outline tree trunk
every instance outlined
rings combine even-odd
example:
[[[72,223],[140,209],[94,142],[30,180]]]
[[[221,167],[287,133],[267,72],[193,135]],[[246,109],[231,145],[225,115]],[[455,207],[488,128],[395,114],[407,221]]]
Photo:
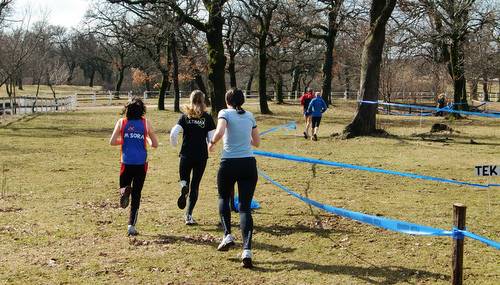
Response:
[[[74,71],[76,67],[76,63],[72,62],[74,63],[69,64],[68,69],[69,71],[68,76],[66,80],[66,84],[68,85],[72,85],[73,75],[74,77]]]
[[[296,66],[293,68],[292,75],[292,79],[291,92],[294,93],[298,91],[299,91],[300,87],[299,89],[300,70],[300,67]]]
[[[157,68],[159,69],[162,74],[162,80],[160,88],[160,92],[158,100],[158,110],[165,110],[165,104],[164,104],[167,93],[170,89],[170,83],[169,78],[171,59],[171,52],[170,50],[171,48],[170,39],[167,44],[165,54],[167,58],[166,59],[166,67],[161,64],[161,60],[158,60],[157,64]]]
[[[125,68],[120,68],[119,70],[117,83],[116,84],[115,90],[118,94],[120,92],[121,88],[124,78],[124,76]]]
[[[266,42],[267,34],[263,35],[259,38],[259,72],[258,76],[259,84],[259,98],[260,110],[262,114],[270,114],[272,113],[269,108],[268,104],[268,100],[266,92],[267,86],[266,70],[267,66],[267,59]]]
[[[235,56],[237,56],[233,53],[230,53],[229,56],[228,70],[230,78],[230,84],[231,88],[237,88],[236,74],[235,67]]]
[[[40,81],[40,77],[37,82],[37,88],[35,96],[35,99],[32,106],[32,113],[35,113],[35,109],[37,102],[39,94],[41,79]]]
[[[465,75],[464,60],[463,43],[458,39],[453,39],[453,40],[450,46],[450,53],[449,72],[451,76],[453,81],[454,93],[454,102],[453,109],[458,110],[463,110],[468,111],[469,109],[467,101],[466,90],[466,82]],[[454,116],[458,117],[460,115],[453,113]]]
[[[246,96],[251,95],[251,90],[253,82],[254,76],[254,71],[251,72],[246,85]]]
[[[435,59],[433,63],[432,61],[432,91],[434,95],[434,99],[436,103],[437,102],[439,94],[440,78],[439,69],[439,65]]]
[[[57,99],[55,89],[54,89],[52,84],[50,81],[48,85],[49,86],[53,95],[54,101],[56,107],[56,111],[58,111]]]
[[[173,70],[172,72],[174,89],[174,111],[176,112],[180,112],[180,102],[179,81],[179,66],[177,52],[177,44],[176,37],[175,35],[171,35],[171,47],[170,49],[172,58]]]
[[[345,85],[344,92],[346,101],[348,98],[349,100],[349,93],[351,89],[350,77],[349,68],[348,66],[345,66],[343,69]]]
[[[89,87],[92,87],[90,88],[94,87],[94,82],[95,72],[96,74],[95,70],[92,70],[92,71],[89,78]]]
[[[282,104],[284,103],[283,98],[283,76],[280,74],[278,74],[278,78],[276,82],[275,83],[275,91],[277,100],[277,104]]]
[[[164,69],[161,70],[162,78],[158,101],[158,110],[165,110],[165,99],[166,93],[169,88],[169,77],[168,70]]]
[[[488,78],[487,76],[483,76],[483,80],[482,84],[483,90],[483,100],[487,102],[491,100],[489,99],[488,84]]]
[[[198,70],[195,70],[195,77],[194,79],[199,90],[203,92],[205,95],[205,102],[206,106],[210,106],[211,104],[210,99],[207,93],[206,87],[202,76]]]
[[[364,45],[362,55],[360,81],[360,87],[358,97],[359,100],[370,101],[378,101],[378,94],[380,74],[380,66],[382,58],[383,48],[385,41],[385,30],[386,24],[396,4],[396,0],[388,0],[380,1],[372,0],[370,12],[370,29],[364,41]],[[357,136],[368,135],[376,133],[376,119],[377,105],[373,104],[366,104],[360,103],[355,116],[351,123],[344,129],[344,138],[351,138]]]
[[[325,38],[326,48],[324,55],[323,71],[322,94],[322,98],[327,104],[331,104],[332,79],[333,57],[333,53],[337,30],[336,24],[338,12],[340,8],[341,3],[336,3],[332,10],[328,14],[328,19],[329,23],[328,27],[328,31]]]
[[[225,71],[226,59],[224,53],[223,36],[222,36],[224,20],[222,13],[222,8],[223,4],[221,0],[217,3],[213,3],[209,8],[209,17],[207,25],[206,23],[207,30],[206,34],[208,54],[208,70],[209,90],[212,106],[211,114],[216,117],[219,111],[226,108],[225,97],[226,88],[225,83]]]
[[[19,91],[20,90],[24,90],[23,87],[23,75],[21,74],[19,74],[17,78],[17,83]]]
[[[472,78],[470,82],[471,92],[471,100],[478,100],[478,78]]]

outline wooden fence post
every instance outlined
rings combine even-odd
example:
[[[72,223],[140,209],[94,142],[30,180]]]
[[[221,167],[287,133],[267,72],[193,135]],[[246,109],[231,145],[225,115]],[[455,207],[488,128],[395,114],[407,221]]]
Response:
[[[463,235],[459,235],[453,237],[452,277],[452,285],[463,285],[463,259],[464,239]],[[466,212],[466,206],[462,204],[457,203],[453,205],[453,221],[454,227],[461,230],[465,230]]]

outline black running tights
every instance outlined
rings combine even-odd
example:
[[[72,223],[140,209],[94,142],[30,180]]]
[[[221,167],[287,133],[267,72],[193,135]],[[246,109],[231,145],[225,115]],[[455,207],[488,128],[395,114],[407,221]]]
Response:
[[[207,161],[206,159],[196,160],[188,158],[181,157],[179,165],[179,169],[180,179],[186,181],[187,185],[190,190],[189,195],[189,201],[186,214],[191,215],[196,204],[198,197],[199,190],[199,186],[205,170]],[[190,176],[192,171],[192,177]]]
[[[137,220],[138,212],[140,204],[141,194],[145,179],[147,170],[147,164],[143,165],[128,165],[122,164],[120,174],[120,188],[127,186],[132,186],[131,197],[131,203],[129,219],[129,225],[135,226]]]
[[[240,222],[240,228],[242,232],[243,244],[243,249],[251,249],[251,244],[253,228],[253,221],[251,211],[251,203],[255,190],[258,178],[256,162],[255,158],[251,157],[244,158],[222,159],[217,177],[218,190],[219,196],[219,211],[225,235],[231,234],[231,213],[229,204],[231,195],[234,191],[234,184],[238,183],[238,193]]]

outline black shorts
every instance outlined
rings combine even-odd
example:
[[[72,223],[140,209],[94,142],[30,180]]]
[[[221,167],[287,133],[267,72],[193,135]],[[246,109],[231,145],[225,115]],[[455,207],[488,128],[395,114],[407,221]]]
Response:
[[[312,128],[315,128],[320,126],[321,120],[322,117],[312,117]]]

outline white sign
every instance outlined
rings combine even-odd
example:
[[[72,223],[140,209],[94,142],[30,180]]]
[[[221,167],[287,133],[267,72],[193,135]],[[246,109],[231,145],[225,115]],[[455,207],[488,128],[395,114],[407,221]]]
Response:
[[[499,176],[500,172],[500,167],[499,167],[496,165],[482,165],[480,166],[475,166],[475,172],[477,176]]]

